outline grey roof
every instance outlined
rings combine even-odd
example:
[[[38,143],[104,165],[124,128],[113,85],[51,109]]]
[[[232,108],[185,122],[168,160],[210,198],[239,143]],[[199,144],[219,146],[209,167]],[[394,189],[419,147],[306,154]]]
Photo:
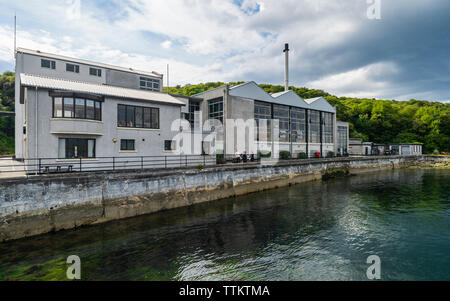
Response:
[[[325,98],[321,97],[315,97],[317,98],[305,99],[305,102],[309,104],[310,108],[316,110],[330,112],[332,113],[336,113],[336,108],[331,105]]]
[[[185,105],[183,102],[166,93],[156,92],[136,89],[132,89],[112,86],[74,81],[40,76],[31,75],[20,73],[20,79],[21,85],[33,87],[70,91],[95,94],[99,95],[148,101],[157,102],[175,105]]]
[[[75,62],[81,64],[99,67],[109,69],[132,73],[142,75],[162,78],[163,75],[154,71],[150,72],[135,70],[132,68],[128,68],[117,66],[106,64],[94,62],[86,60],[69,57],[55,54],[48,53],[37,50],[32,50],[24,48],[17,48],[17,52],[22,53],[50,58],[64,61]]]

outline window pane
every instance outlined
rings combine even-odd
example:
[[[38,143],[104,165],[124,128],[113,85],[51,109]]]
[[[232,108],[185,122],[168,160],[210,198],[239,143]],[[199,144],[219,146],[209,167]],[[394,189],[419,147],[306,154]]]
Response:
[[[149,108],[144,108],[144,128],[150,128],[151,126],[151,109]]]
[[[88,158],[88,139],[81,139],[69,138],[64,140],[66,140],[66,158]],[[91,145],[91,155],[95,155],[92,144]],[[95,140],[90,140],[93,141]]]
[[[50,60],[41,59],[41,67],[46,68],[51,68],[51,64]]]
[[[57,97],[59,98],[54,98],[54,117],[63,117],[62,102],[62,98]]]
[[[118,126],[123,127],[125,127],[127,125],[126,122],[126,107],[123,105],[118,105]]]
[[[136,121],[135,119],[136,124],[135,126],[139,128],[143,127],[143,108],[141,107],[136,107],[135,110],[135,115]]]
[[[88,158],[95,158],[95,140],[91,139],[89,139],[88,142]]]
[[[75,101],[75,118],[85,118],[85,101],[84,99],[76,98]]]
[[[74,99],[72,98],[64,98],[64,117],[67,118],[72,118],[74,115]]]
[[[135,140],[128,140],[128,142],[127,149],[130,150],[135,150]]]
[[[59,141],[58,152],[58,158],[62,159],[66,158],[66,139],[61,139],[60,137]]]
[[[159,129],[159,109],[153,108],[151,110],[151,128],[155,129]]]
[[[95,120],[101,120],[101,102],[96,101],[95,104]]]
[[[123,139],[121,141],[121,145],[120,149],[122,150],[126,150],[127,148],[127,140]]]
[[[127,117],[126,115],[127,125],[125,126],[130,127],[135,127],[135,108],[131,106],[127,106],[127,112],[126,110]]]
[[[86,100],[86,118],[89,119],[94,119],[95,114],[94,107],[94,101],[92,100]]]

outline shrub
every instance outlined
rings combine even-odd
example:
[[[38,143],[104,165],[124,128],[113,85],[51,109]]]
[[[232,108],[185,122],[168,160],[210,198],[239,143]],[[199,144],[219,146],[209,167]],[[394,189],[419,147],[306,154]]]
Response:
[[[300,159],[307,159],[307,154],[303,152],[299,152],[301,153],[298,153],[297,158]]]
[[[226,162],[224,155],[225,154],[216,154],[216,163],[219,164],[225,164]]]
[[[436,149],[435,149],[432,154],[435,155],[439,155],[440,154],[438,150]]]
[[[279,155],[280,157],[280,159],[285,160],[287,160],[291,158],[291,153],[288,151],[280,151]]]
[[[333,158],[335,156],[334,152],[330,151],[328,152],[326,157],[329,158]]]
[[[270,158],[272,154],[270,153],[272,152],[268,152],[262,151],[263,152],[259,152],[259,157],[262,158]]]
[[[198,170],[202,170],[204,167],[204,165],[203,164],[199,164],[197,167]]]

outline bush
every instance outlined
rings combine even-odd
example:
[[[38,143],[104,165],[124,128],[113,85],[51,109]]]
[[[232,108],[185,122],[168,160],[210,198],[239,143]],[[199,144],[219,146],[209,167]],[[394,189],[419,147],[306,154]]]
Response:
[[[330,151],[328,152],[326,157],[329,158],[333,158],[335,156],[334,152]]]
[[[226,162],[224,155],[225,154],[216,154],[216,164],[225,164]]]
[[[435,155],[439,155],[440,154],[438,150],[436,149],[435,149],[432,154]]]
[[[204,166],[203,164],[199,164],[197,167],[198,170],[203,170]]]
[[[259,157],[262,158],[270,158],[272,156],[271,152],[267,152],[261,151],[263,152],[259,152]]]
[[[301,153],[298,153],[297,158],[300,159],[307,159],[307,154],[303,152],[299,152]]]
[[[280,151],[279,155],[280,157],[280,159],[285,160],[287,160],[291,158],[291,153],[288,151]]]

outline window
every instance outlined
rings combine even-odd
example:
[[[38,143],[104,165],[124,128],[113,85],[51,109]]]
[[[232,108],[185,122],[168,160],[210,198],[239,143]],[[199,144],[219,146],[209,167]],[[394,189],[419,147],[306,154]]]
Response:
[[[100,69],[94,68],[90,67],[92,68],[89,68],[89,74],[93,76],[101,77],[102,75],[102,70]]]
[[[59,118],[63,117],[63,110],[62,99],[61,97],[58,97],[54,98],[54,105],[53,103],[54,108],[53,117],[55,117]]]
[[[154,79],[145,77],[140,77],[140,89],[152,91],[160,91],[160,82],[158,79]]]
[[[333,114],[331,113],[325,113],[324,111],[323,116],[323,125],[322,123],[323,129],[323,143],[330,143],[330,144],[334,142],[333,139]]]
[[[342,126],[338,126],[337,131],[337,147],[339,152],[343,154],[346,154],[347,152],[347,127]]]
[[[176,141],[170,140],[165,140],[164,143],[164,150],[167,151],[174,151],[176,148]]]
[[[58,154],[60,159],[69,159],[90,158],[95,158],[95,139],[68,138],[59,138]]]
[[[101,102],[97,100],[93,100],[81,97],[53,97],[53,118],[72,118],[83,119],[96,120],[101,121]]]
[[[278,119],[279,121],[279,141],[282,142],[289,142],[290,137],[289,120],[289,108],[288,106],[278,105],[273,105],[273,119]]]
[[[185,115],[185,119],[189,121],[191,129],[192,131],[195,127],[195,123],[194,125],[195,119],[195,112],[201,111],[200,110],[200,103],[191,101],[189,101],[189,113],[186,113]]]
[[[119,104],[118,107],[118,127],[143,128],[155,129],[159,129],[159,108],[142,107],[138,106],[123,105]]]
[[[216,99],[208,101],[209,107],[209,119],[214,119],[218,120],[223,123],[223,98],[219,98],[217,99]]]
[[[67,63],[66,66],[66,71],[71,72],[79,73],[79,65],[76,65]]]
[[[309,111],[310,126],[309,127],[309,142],[312,143],[320,143],[320,112],[316,111]]]
[[[256,127],[257,133],[254,135],[257,137],[257,141],[271,141],[271,128],[272,112],[272,108],[271,104],[262,102],[254,101],[254,118],[256,123]],[[266,127],[266,131],[267,132],[263,133],[261,128],[264,121]]]
[[[134,151],[135,149],[135,140],[125,139],[121,139],[120,150],[123,151]]]
[[[306,142],[306,126],[305,109],[295,108],[291,108],[290,114],[291,118],[291,138],[292,142]]]
[[[49,60],[45,59],[41,59],[41,67],[44,68],[55,69],[56,67],[56,62],[54,61]]]

